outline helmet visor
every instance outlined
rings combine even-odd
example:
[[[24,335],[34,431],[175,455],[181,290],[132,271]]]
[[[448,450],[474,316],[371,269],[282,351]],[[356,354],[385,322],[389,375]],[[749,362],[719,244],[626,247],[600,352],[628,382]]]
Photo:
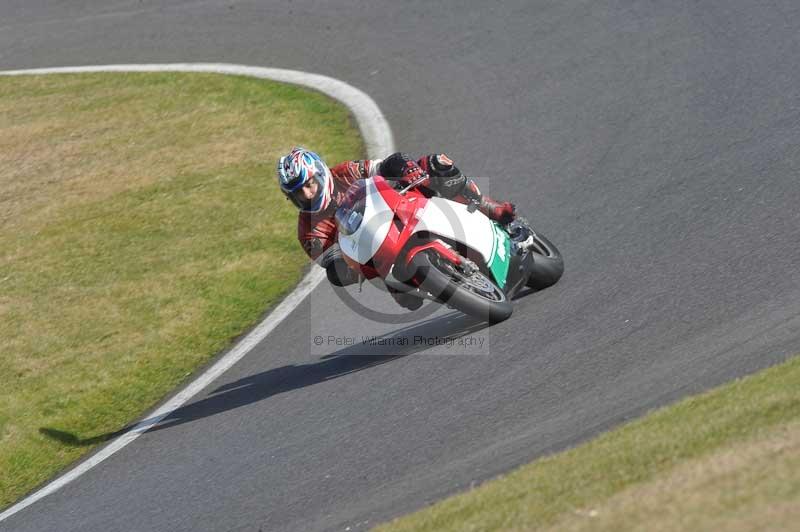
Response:
[[[295,206],[301,210],[308,211],[313,211],[318,210],[318,206],[323,192],[323,183],[319,176],[315,176],[311,179],[309,179],[307,183],[290,192],[286,192],[286,196],[290,199]],[[309,189],[315,189],[308,199]]]

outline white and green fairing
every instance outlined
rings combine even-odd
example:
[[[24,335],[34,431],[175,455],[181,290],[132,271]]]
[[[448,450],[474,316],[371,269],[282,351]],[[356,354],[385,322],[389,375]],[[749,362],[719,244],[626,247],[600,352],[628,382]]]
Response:
[[[454,241],[465,243],[469,247],[480,253],[489,269],[492,273],[497,284],[501,289],[505,289],[511,255],[511,243],[507,234],[494,222],[478,211],[469,212],[466,205],[447,200],[442,198],[435,197],[428,199],[426,207],[417,213],[419,221],[413,232],[427,231]]]

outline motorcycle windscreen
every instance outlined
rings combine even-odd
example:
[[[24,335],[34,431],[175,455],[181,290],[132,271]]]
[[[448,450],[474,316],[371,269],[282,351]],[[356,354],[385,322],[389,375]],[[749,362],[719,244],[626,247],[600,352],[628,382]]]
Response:
[[[337,227],[339,231],[338,240],[340,248],[345,255],[360,264],[366,264],[373,257],[384,241],[390,229],[393,216],[393,211],[383,199],[373,179],[360,180],[353,183],[348,190],[342,203],[336,213]]]
[[[501,289],[505,287],[511,256],[511,242],[505,232],[495,223],[478,211],[469,213],[466,205],[447,200],[443,198],[434,197],[429,199],[423,211],[418,214],[419,221],[413,232],[427,231],[457,242],[463,243],[479,253]]]
[[[360,227],[366,207],[367,187],[365,179],[358,179],[348,188],[335,213],[335,220],[339,234],[348,236],[354,234]]]

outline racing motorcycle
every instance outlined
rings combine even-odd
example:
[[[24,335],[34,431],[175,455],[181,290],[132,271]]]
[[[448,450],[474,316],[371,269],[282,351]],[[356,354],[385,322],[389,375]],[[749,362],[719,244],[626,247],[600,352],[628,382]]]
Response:
[[[506,226],[494,222],[477,209],[478,203],[463,204],[425,193],[420,185],[423,177],[398,190],[403,184],[376,176],[355,181],[349,188],[335,215],[338,232],[338,241],[345,263],[366,279],[381,278],[389,289],[445,304],[466,314],[493,323],[505,320],[513,313],[511,298],[524,287],[540,290],[556,283],[565,270],[562,256],[555,246],[520,217]]]

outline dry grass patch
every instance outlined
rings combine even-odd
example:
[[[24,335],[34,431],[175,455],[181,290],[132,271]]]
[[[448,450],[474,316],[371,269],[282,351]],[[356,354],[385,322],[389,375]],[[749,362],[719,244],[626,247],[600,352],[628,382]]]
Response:
[[[702,459],[691,460],[669,472],[650,481],[625,490],[594,507],[578,510],[555,523],[550,529],[571,531],[588,530],[640,530],[645,531],[700,530],[757,531],[766,530],[792,530],[800,520],[800,424],[794,423],[788,426],[781,426],[753,440],[726,447]]]
[[[541,459],[465,493],[452,497],[419,512],[379,527],[380,531],[419,530],[616,530],[797,530],[800,507],[800,356],[783,364],[662,409],[568,451]]]
[[[362,156],[362,145],[346,109],[315,92],[259,80],[211,74],[67,74],[0,78],[0,372],[0,507],[6,506],[89,449],[48,438],[39,429],[53,428],[74,434],[78,441],[115,431],[144,411],[242,332],[297,281],[307,260],[296,241],[296,212],[280,194],[273,179],[276,158],[295,143],[312,147],[332,161]]]

